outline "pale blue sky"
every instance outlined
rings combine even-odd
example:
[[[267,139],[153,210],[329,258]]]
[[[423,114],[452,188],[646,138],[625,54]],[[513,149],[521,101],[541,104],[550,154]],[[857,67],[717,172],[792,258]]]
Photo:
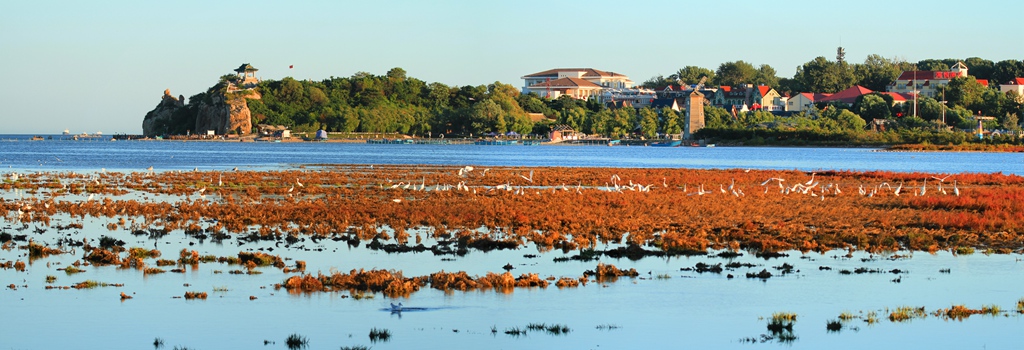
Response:
[[[392,67],[403,67],[411,77],[453,85],[479,85],[499,81],[521,87],[523,75],[558,67],[587,67],[623,73],[638,83],[658,74],[667,75],[688,64],[715,69],[722,62],[739,60],[773,66],[782,77],[792,77],[797,66],[820,55],[832,60],[841,39],[850,62],[859,62],[872,53],[914,61],[926,58],[1024,59],[1019,19],[1024,10],[1024,1],[746,1],[433,1],[103,1],[7,0],[0,2],[0,133],[58,133],[66,128],[73,132],[140,133],[143,115],[155,106],[165,88],[187,97],[204,90],[244,62],[256,66],[262,79],[322,79],[331,76],[349,76],[358,71],[383,74]]]

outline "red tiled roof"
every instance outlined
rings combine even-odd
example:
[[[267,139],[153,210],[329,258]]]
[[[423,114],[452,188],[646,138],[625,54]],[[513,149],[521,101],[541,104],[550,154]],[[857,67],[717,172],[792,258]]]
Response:
[[[625,77],[625,75],[613,72],[597,70],[590,68],[558,68],[554,69],[551,69],[544,71],[527,75],[522,78],[541,77],[557,77],[560,72],[564,71],[585,72],[582,76],[587,77]]]
[[[730,92],[731,90],[731,86],[723,86],[725,85],[721,86],[720,85],[720,89],[724,91],[725,92]]]
[[[863,87],[863,86],[856,85],[847,89],[834,94],[819,101],[817,100],[814,102],[838,102],[851,104],[855,102],[856,98],[862,95],[868,94],[874,92],[871,90]]]
[[[821,100],[829,97],[833,95],[834,94],[824,93],[800,93],[798,94],[803,96],[812,102],[817,102]]]
[[[989,81],[986,79],[976,79],[977,82],[982,85],[986,87],[990,86],[989,85]]]
[[[558,79],[545,82],[538,83],[531,86],[530,87],[570,88],[602,88],[601,86],[584,79],[576,78],[567,77]]]
[[[759,85],[758,88],[761,95],[762,96],[766,96],[771,89],[771,87],[763,85]]]
[[[891,96],[894,102],[904,102],[908,100],[913,98],[913,95],[909,93],[906,94],[894,92],[878,92],[881,94]]]

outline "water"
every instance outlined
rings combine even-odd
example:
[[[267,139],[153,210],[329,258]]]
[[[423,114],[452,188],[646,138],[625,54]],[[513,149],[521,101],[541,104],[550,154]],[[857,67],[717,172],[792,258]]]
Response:
[[[136,270],[89,266],[86,272],[69,276],[57,270],[81,258],[81,251],[37,260],[26,271],[0,270],[0,285],[15,284],[16,290],[0,286],[0,306],[7,321],[0,329],[0,349],[80,348],[143,349],[162,337],[168,350],[177,345],[197,349],[257,348],[285,349],[285,337],[295,332],[310,339],[310,349],[336,349],[342,346],[365,345],[376,349],[525,348],[610,349],[632,348],[777,348],[779,343],[746,344],[739,339],[767,333],[763,318],[782,310],[799,314],[793,332],[800,338],[786,347],[852,349],[877,347],[1017,349],[1016,333],[1023,325],[1021,316],[973,316],[961,322],[930,317],[903,323],[888,322],[886,308],[921,305],[930,311],[960,303],[973,308],[992,303],[1010,311],[1024,294],[1024,266],[1019,255],[963,255],[915,253],[909,259],[890,260],[860,252],[848,260],[843,252],[813,253],[763,261],[748,254],[734,260],[758,265],[715,274],[679,270],[699,263],[726,263],[733,260],[707,256],[683,258],[601,259],[622,268],[637,268],[642,277],[571,288],[519,289],[510,294],[482,291],[445,293],[427,288],[395,301],[378,295],[371,299],[346,298],[348,292],[292,295],[272,287],[290,275],[274,268],[260,268],[261,275],[233,275],[226,272],[239,267],[215,263],[203,264],[196,270],[145,276]],[[1024,172],[1021,155],[984,153],[889,153],[869,149],[582,147],[379,145],[324,143],[243,143],[197,142],[21,141],[0,143],[0,165],[18,171],[95,171],[101,168],[125,171],[232,168],[277,169],[312,163],[549,166],[878,170],[937,172]],[[253,249],[274,247],[283,258],[308,261],[307,272],[372,268],[401,270],[408,277],[440,271],[465,271],[474,276],[499,271],[507,262],[515,266],[514,274],[533,272],[545,277],[578,276],[597,262],[552,262],[563,252],[539,252],[533,246],[514,251],[472,252],[451,262],[429,253],[393,254],[348,247],[341,241],[301,242],[285,249],[272,243],[196,242],[177,231],[157,240],[102,228],[111,219],[87,219],[85,228],[61,233],[77,240],[107,235],[126,241],[128,247],[158,247],[171,260],[182,247],[224,257]],[[882,321],[872,326],[855,319],[841,333],[826,333],[825,322],[844,312],[877,311]],[[46,275],[58,277],[54,285],[69,285],[89,279],[125,286],[78,290],[44,290]],[[564,336],[534,330],[518,337],[503,334],[508,328],[523,328],[530,323],[563,324],[572,330]],[[54,228],[39,236],[3,220],[1,230],[53,244],[59,237]],[[371,343],[367,335],[371,328],[386,328],[393,334],[389,342]],[[838,271],[860,267],[909,272],[842,275]],[[26,260],[27,250],[0,251],[0,261]],[[390,301],[425,310],[395,314],[385,311]],[[209,300],[177,300],[185,291],[207,291]],[[777,275],[765,281],[744,277],[765,268]],[[773,266],[792,264],[800,271],[780,277]],[[74,220],[57,218],[53,224],[66,224]],[[119,292],[135,296],[121,302]]]
[[[0,168],[35,171],[40,170],[89,170],[142,171],[151,166],[156,170],[215,169],[233,168],[270,169],[302,164],[326,163],[337,164],[406,164],[512,166],[561,166],[576,167],[756,169],[843,170],[881,170],[901,172],[958,173],[964,172],[1024,174],[1024,155],[1015,153],[951,152],[880,152],[872,148],[719,147],[711,148],[678,147],[520,146],[434,145],[383,145],[356,143],[265,143],[142,141],[29,141],[22,135],[19,142],[0,142]],[[17,139],[10,135],[0,135],[0,139]]]

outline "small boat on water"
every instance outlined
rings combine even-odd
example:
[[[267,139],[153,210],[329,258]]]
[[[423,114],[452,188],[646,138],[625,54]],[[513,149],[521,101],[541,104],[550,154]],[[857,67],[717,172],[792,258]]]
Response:
[[[668,140],[670,141],[658,142],[650,144],[650,146],[659,147],[678,147],[682,144],[682,140]]]

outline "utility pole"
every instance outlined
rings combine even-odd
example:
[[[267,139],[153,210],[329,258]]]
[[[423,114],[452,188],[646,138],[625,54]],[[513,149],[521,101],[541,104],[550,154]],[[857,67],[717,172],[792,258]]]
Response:
[[[946,102],[944,98],[944,94],[946,87],[947,86],[943,86],[942,89],[942,122],[945,127],[946,123],[945,116],[946,110]]]

